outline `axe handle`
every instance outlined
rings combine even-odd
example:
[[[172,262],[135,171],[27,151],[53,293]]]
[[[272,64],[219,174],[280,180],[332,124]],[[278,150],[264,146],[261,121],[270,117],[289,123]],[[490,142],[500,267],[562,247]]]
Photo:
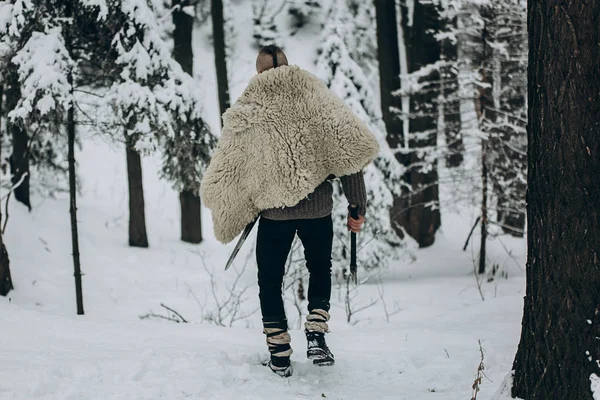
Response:
[[[350,269],[350,273],[353,278],[355,283],[357,282],[357,271],[356,248],[356,233],[351,231],[351,250]],[[359,216],[358,215],[358,207],[355,205],[351,205],[350,210],[350,214],[353,219],[358,220]]]

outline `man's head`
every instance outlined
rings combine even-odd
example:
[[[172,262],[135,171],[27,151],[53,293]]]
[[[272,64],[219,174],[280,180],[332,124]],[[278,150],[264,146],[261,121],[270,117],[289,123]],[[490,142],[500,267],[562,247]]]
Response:
[[[274,45],[268,45],[261,49],[256,60],[256,68],[258,73],[261,73],[272,68],[284,65],[288,65],[288,61],[286,56],[284,52],[278,47]]]

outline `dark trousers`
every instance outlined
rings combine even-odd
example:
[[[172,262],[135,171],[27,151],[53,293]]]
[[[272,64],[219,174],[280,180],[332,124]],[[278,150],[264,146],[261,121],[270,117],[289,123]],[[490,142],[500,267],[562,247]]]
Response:
[[[296,233],[303,244],[306,263],[309,272],[308,305],[309,312],[315,309],[329,310],[331,293],[331,258],[333,235],[332,216],[317,219],[277,221],[261,218],[259,222],[256,255],[257,253],[259,293],[262,315],[265,322],[286,320],[282,292],[282,285],[288,256]]]

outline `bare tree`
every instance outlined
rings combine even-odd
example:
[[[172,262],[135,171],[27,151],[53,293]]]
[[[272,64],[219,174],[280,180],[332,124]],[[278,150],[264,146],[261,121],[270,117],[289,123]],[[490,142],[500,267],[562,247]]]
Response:
[[[600,70],[597,63],[600,58],[600,32],[598,25],[600,2],[580,0],[561,2],[554,0],[528,1],[529,62],[528,73],[528,175],[527,228],[528,244],[526,276],[527,280],[520,344],[514,362],[513,396],[530,400],[555,399],[598,399],[600,379],[600,204],[598,173],[600,169]]]

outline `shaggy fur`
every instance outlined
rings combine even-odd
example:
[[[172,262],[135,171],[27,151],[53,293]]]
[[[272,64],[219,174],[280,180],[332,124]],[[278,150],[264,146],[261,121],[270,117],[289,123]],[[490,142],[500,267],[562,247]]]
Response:
[[[375,158],[379,150],[377,141],[367,128],[336,95],[331,92],[318,78],[296,66],[282,66],[256,75],[238,100],[223,116],[224,126],[220,140],[201,184],[201,197],[205,206],[212,210],[215,236],[222,243],[229,243],[264,209],[294,206],[311,193],[330,175],[343,176],[359,172]]]

